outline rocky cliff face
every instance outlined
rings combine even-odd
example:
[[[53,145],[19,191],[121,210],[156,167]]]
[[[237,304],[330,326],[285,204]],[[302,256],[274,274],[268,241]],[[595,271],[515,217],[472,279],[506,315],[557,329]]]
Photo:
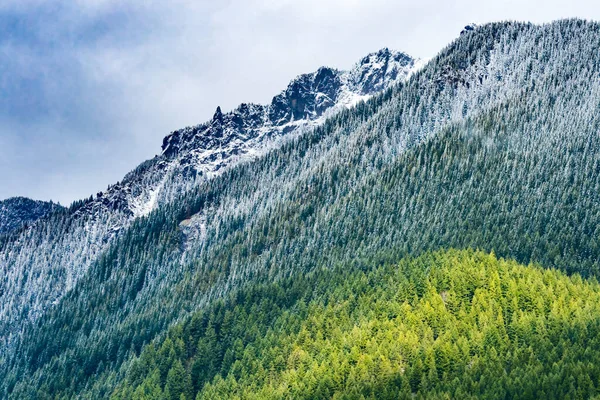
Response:
[[[149,160],[127,175],[123,180],[86,201],[76,213],[81,216],[97,214],[100,210],[119,211],[129,219],[147,214],[159,204],[167,202],[202,181],[218,174],[226,168],[239,162],[253,159],[292,135],[319,125],[329,116],[345,108],[351,107],[375,94],[409,78],[414,71],[421,67],[422,62],[403,53],[385,48],[362,58],[350,71],[342,71],[328,67],[322,67],[312,73],[300,75],[291,81],[287,88],[273,98],[268,105],[244,103],[226,114],[218,106],[212,119],[202,124],[174,131],[163,139],[161,155]]]
[[[279,94],[268,105],[244,104],[224,115],[218,107],[212,120],[204,124],[176,131],[164,139],[162,147],[164,156],[170,157],[187,152],[198,152],[218,149],[221,157],[212,157],[223,159],[245,153],[251,147],[260,147],[259,143],[281,136],[302,127],[318,125],[327,116],[346,107],[350,107],[400,81],[405,80],[422,64],[404,53],[392,51],[386,48],[362,58],[350,71],[342,71],[324,66],[312,73],[298,76]],[[244,145],[250,141],[252,146]],[[208,165],[214,160],[208,159]]]

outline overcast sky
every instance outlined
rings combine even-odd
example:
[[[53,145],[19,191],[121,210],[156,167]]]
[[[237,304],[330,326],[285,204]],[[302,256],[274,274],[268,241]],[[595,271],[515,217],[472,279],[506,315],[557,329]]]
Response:
[[[117,181],[142,161],[160,152],[161,139],[172,130],[209,120],[217,105],[228,111],[242,102],[267,102],[297,74],[314,70],[322,65],[346,69],[365,54],[387,46],[421,58],[430,58],[457,36],[464,24],[504,20],[548,22],[558,18],[573,17],[600,20],[600,1],[440,0],[232,0],[228,1],[186,0],[156,1],[118,0],[1,0],[0,5],[0,199],[19,195],[68,203],[96,192]]]

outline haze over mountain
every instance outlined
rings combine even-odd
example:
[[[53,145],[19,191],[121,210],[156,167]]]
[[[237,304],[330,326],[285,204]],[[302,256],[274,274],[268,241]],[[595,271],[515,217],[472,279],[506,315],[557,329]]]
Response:
[[[162,154],[145,162],[107,190],[0,239],[2,361],[0,371],[3,398],[139,398],[198,399],[231,398],[590,398],[600,393],[599,305],[600,235],[600,23],[571,19],[540,25],[512,21],[468,26],[424,66],[406,54],[385,49],[365,56],[348,73],[325,67],[297,78],[267,105],[243,104],[229,113],[217,108],[211,121],[173,132],[162,141]]]

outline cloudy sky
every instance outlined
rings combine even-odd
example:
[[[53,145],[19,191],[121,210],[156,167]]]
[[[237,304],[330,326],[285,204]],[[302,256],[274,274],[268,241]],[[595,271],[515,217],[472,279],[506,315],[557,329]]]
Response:
[[[65,204],[104,189],[142,161],[159,153],[162,136],[178,128],[203,122],[211,117],[217,104],[227,111],[242,102],[267,102],[296,75],[326,65],[346,69],[362,56],[385,46],[404,51],[416,57],[429,58],[455,37],[465,24],[511,19],[546,23],[556,18],[573,17],[600,20],[600,1],[447,0],[173,0],[169,1],[105,0],[1,0],[0,5],[0,199],[18,195],[58,201]]]

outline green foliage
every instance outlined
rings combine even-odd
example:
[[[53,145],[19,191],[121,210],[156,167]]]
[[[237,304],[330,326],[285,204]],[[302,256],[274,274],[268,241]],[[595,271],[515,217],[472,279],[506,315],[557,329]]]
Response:
[[[90,268],[71,291],[34,323],[27,323],[0,366],[0,397],[29,398],[77,397],[102,398],[110,395],[134,356],[144,349],[146,360],[129,372],[131,393],[154,393],[158,385],[162,397],[175,359],[179,361],[190,377],[192,395],[201,390],[224,390],[242,378],[241,373],[256,375],[263,391],[270,393],[263,375],[282,378],[291,353],[281,334],[275,335],[272,353],[260,354],[269,364],[257,359],[261,337],[268,341],[272,321],[280,321],[290,338],[300,334],[311,303],[305,288],[318,283],[296,277],[311,273],[319,276],[336,265],[365,270],[438,248],[480,248],[525,263],[532,261],[590,278],[600,272],[600,153],[599,73],[600,24],[571,20],[537,27],[527,24],[489,24],[457,39],[409,82],[329,119],[324,126],[295,139],[256,161],[238,166],[132,224]],[[454,371],[455,359],[422,351],[394,386],[415,392],[423,388],[450,390],[443,374]],[[511,343],[520,344],[522,327],[513,323],[513,312],[533,312],[538,305],[537,292],[521,289],[518,303],[506,300],[504,326]],[[557,358],[568,343],[538,344],[555,355],[510,353],[524,363],[522,386],[536,381],[535,357]],[[171,333],[171,344],[145,347],[173,324],[197,310],[204,310],[194,329],[182,336]],[[427,297],[426,262],[410,270],[410,303]],[[474,297],[477,282],[450,293],[445,307],[451,312],[466,312],[462,300]],[[320,359],[310,366],[312,389],[325,394],[345,381],[321,381]],[[51,220],[58,228],[41,226],[31,235],[51,238],[76,221],[57,217]],[[482,385],[483,373],[456,383],[455,397],[464,397]],[[205,223],[205,238],[194,240],[180,222],[192,216]],[[472,338],[481,347],[505,342],[499,325],[495,329]],[[257,297],[236,300],[239,311],[219,302],[246,285]],[[432,336],[447,324],[447,314],[426,321]],[[594,327],[573,331],[573,339],[593,342]],[[569,370],[553,371],[578,390],[591,384],[572,380]],[[500,370],[487,353],[478,353],[473,363],[485,356],[493,374]],[[240,369],[243,358],[257,358],[255,369]],[[37,277],[41,282],[61,274],[60,263],[47,276]],[[358,380],[371,369],[353,371],[358,363],[347,366]],[[15,245],[11,238],[3,238],[0,247],[9,251]],[[314,295],[329,294],[330,288],[345,287],[337,281]],[[349,319],[360,333],[364,329],[359,320]],[[282,321],[280,313],[294,311]],[[176,390],[188,391],[186,382]],[[539,368],[552,368],[545,360]],[[306,321],[321,322],[316,315]],[[585,363],[576,367],[588,371]]]
[[[399,265],[380,267],[370,271],[347,269],[320,272],[287,280],[280,285],[267,285],[243,291],[205,311],[200,311],[170,330],[167,338],[150,345],[131,366],[125,380],[112,395],[115,400],[150,388],[148,380],[158,381],[157,365],[171,364],[164,390],[166,395],[194,395],[196,399],[237,398],[251,399],[402,398],[588,398],[597,394],[600,385],[600,285],[531,265],[527,267],[480,252],[450,250],[402,260]],[[174,343],[180,343],[176,359],[171,358]],[[193,391],[188,383],[194,375]]]

